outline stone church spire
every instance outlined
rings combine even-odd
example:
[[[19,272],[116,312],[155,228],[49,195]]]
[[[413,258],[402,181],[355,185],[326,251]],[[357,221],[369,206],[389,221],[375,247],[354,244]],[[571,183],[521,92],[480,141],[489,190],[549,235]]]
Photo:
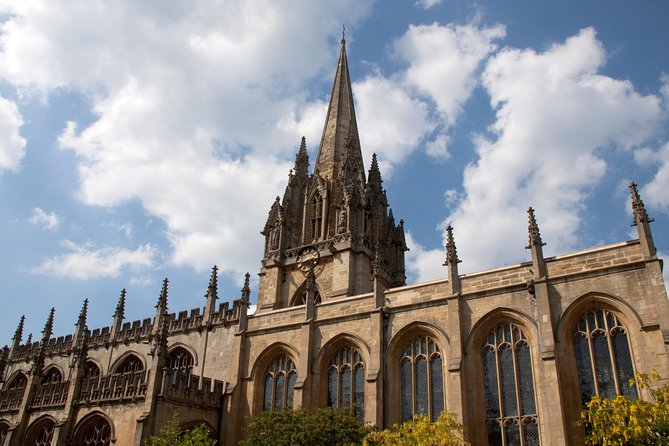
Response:
[[[335,76],[319,150],[315,166],[315,171],[328,180],[336,179],[340,171],[343,158],[347,151],[347,146],[359,148],[359,139],[349,72],[344,37],[342,37],[338,64]],[[364,172],[361,155],[359,160],[359,171]]]

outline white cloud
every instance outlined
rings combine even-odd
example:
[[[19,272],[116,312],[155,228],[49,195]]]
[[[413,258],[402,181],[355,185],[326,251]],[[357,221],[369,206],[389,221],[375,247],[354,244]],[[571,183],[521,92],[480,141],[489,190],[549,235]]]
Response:
[[[90,205],[111,206],[136,198],[148,212],[164,220],[173,249],[171,262],[204,270],[216,262],[225,272],[238,273],[257,268],[262,242],[259,231],[275,195],[285,186],[290,162],[304,134],[311,149],[318,143],[326,108],[325,98],[308,98],[303,86],[311,80],[333,76],[338,47],[334,45],[343,21],[353,28],[369,13],[371,1],[314,2],[303,0],[278,3],[267,0],[218,2],[202,0],[183,5],[179,3],[146,4],[129,0],[107,3],[51,1],[10,2],[0,38],[0,76],[24,93],[48,98],[49,93],[63,86],[89,96],[98,120],[82,128],[70,122],[60,137],[60,145],[78,155],[79,198]]]
[[[116,247],[107,246],[97,249],[91,244],[77,244],[66,239],[60,244],[71,252],[44,259],[41,264],[32,269],[32,274],[43,274],[82,280],[113,277],[118,277],[124,268],[138,269],[151,267],[156,252],[154,247],[148,244],[140,246],[133,250]]]
[[[428,114],[428,106],[419,100],[411,98],[401,86],[393,80],[378,76],[369,76],[353,85],[357,106],[356,112],[359,125],[360,137],[366,165],[370,162],[372,153],[377,153],[382,173],[387,177],[391,175],[394,166],[402,163],[411,152],[418,148],[419,144],[425,135],[432,131],[434,124]]]
[[[666,213],[669,213],[669,182],[669,143],[667,143],[656,151],[646,148],[634,152],[635,160],[642,165],[658,166],[658,170],[651,181],[642,187],[642,195],[645,202],[649,207],[660,210]]]
[[[657,256],[662,259],[663,259],[664,263],[663,274],[663,278],[665,286],[665,290],[669,291],[668,284],[669,286],[669,270],[668,266],[669,258],[669,253],[663,252],[657,252]]]
[[[409,278],[408,283],[417,283],[432,280],[446,278],[448,273],[447,268],[443,265],[445,254],[444,250],[440,249],[429,250],[422,246],[415,240],[409,231],[406,235],[406,240],[409,250],[406,254],[405,264]]]
[[[0,173],[4,170],[16,170],[25,153],[26,141],[21,135],[19,131],[23,124],[22,118],[15,103],[5,98],[0,97]]]
[[[37,207],[32,209],[31,216],[28,220],[28,222],[36,226],[39,226],[45,229],[53,231],[57,228],[60,222],[60,218],[58,216],[55,212],[47,212],[40,208]]]
[[[443,1],[441,0],[419,0],[416,2],[416,6],[420,7],[426,10],[431,8],[441,3]]]
[[[525,211],[530,204],[537,209],[537,217],[544,240],[548,242],[547,252],[559,252],[571,249],[576,245],[581,213],[590,189],[599,183],[606,170],[605,151],[617,148],[633,148],[652,136],[662,117],[659,97],[653,96],[640,96],[629,82],[611,78],[597,73],[607,57],[593,29],[584,29],[577,35],[542,52],[505,48],[489,60],[483,75],[483,82],[491,98],[491,104],[496,110],[496,122],[491,126],[492,138],[480,136],[474,141],[480,158],[465,169],[465,198],[445,221],[452,221],[456,231],[464,270],[478,270],[527,259],[525,251],[527,219]]]

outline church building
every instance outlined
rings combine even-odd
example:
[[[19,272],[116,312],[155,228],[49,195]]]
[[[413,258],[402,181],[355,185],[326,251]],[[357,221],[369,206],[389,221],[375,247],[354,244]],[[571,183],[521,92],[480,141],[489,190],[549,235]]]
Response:
[[[88,328],[85,300],[72,335],[52,337],[54,310],[49,313],[40,340],[23,339],[23,316],[10,343],[0,353],[0,446],[140,446],[178,411],[184,429],[204,422],[220,445],[238,445],[249,418],[264,411],[323,407],[350,408],[363,422],[385,428],[420,414],[435,420],[444,409],[455,414],[465,427],[464,438],[474,445],[584,445],[584,430],[578,423],[582,406],[594,395],[651,399],[648,391],[628,384],[635,372],[656,372],[669,379],[669,301],[644,204],[633,182],[630,186],[636,239],[546,258],[535,210],[528,209],[528,257],[524,263],[468,274],[458,273],[459,254],[456,248],[457,228],[447,227],[444,278],[426,283],[406,284],[404,223],[392,215],[376,157],[363,161],[349,74],[344,38],[317,157],[312,170],[303,137],[284,192],[271,205],[266,223],[256,222],[265,241],[254,315],[248,311],[252,293],[248,274],[238,300],[220,303],[217,288],[217,267],[213,267],[206,297],[190,311],[169,312],[167,278],[158,294],[155,314],[140,321],[125,321],[126,291],[121,291],[110,327]]]

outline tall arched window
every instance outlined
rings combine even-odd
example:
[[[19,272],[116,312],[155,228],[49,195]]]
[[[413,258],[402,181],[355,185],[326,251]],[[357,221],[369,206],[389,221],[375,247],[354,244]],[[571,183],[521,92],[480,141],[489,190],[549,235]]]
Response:
[[[636,386],[630,386],[629,382],[634,376],[634,369],[627,334],[625,329],[614,314],[607,310],[601,309],[595,309],[588,312],[577,322],[573,336],[574,351],[580,386],[582,403],[586,403],[595,395],[610,398],[620,394],[628,398],[635,399],[639,396]]]
[[[87,378],[91,378],[96,377],[100,375],[100,369],[96,363],[90,360],[87,360],[85,366],[84,373],[84,377]]]
[[[418,415],[426,415],[434,422],[444,409],[444,393],[442,356],[440,348],[430,336],[419,335],[407,343],[400,360],[401,382],[401,403],[402,421],[407,421]]]
[[[345,347],[335,353],[331,360],[327,371],[328,383],[328,406],[334,408],[347,408],[352,407],[355,414],[361,421],[364,420],[364,396],[365,374],[365,367],[359,352],[354,347]]]
[[[291,409],[293,405],[294,387],[297,376],[293,361],[287,355],[283,355],[276,358],[269,366],[265,375],[263,406],[264,411],[281,410],[287,408]]]
[[[310,207],[309,214],[311,217],[310,225],[311,237],[311,241],[318,241],[321,237],[323,218],[323,200],[320,194],[316,193],[312,198],[310,202]]]
[[[20,392],[21,389],[25,389],[27,382],[27,378],[25,374],[20,372],[11,380],[7,386],[8,391],[9,390],[15,390]]]
[[[517,325],[507,322],[503,322],[490,332],[482,348],[482,355],[486,409],[486,420],[489,445],[519,446],[532,446],[540,444],[530,348],[525,335]]]
[[[141,371],[144,369],[143,363],[140,358],[133,354],[131,354],[120,363],[115,369],[115,373],[129,373]]]
[[[110,446],[111,442],[111,427],[108,421],[103,417],[99,415],[95,415],[84,422],[82,426],[76,429],[75,434],[75,438],[73,444],[76,446]]]

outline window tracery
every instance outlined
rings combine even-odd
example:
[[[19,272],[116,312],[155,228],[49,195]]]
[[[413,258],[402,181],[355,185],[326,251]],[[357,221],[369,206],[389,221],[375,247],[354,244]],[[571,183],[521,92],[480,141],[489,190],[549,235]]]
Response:
[[[52,383],[58,383],[62,381],[62,375],[60,371],[55,367],[50,367],[44,374],[41,380],[42,385],[43,384]]]
[[[74,444],[77,446],[110,446],[111,442],[111,427],[108,421],[103,417],[98,415],[88,420],[85,425],[77,435]]]
[[[184,376],[188,378],[192,375],[192,371],[194,363],[194,359],[190,352],[189,352],[184,348],[179,346],[173,349],[169,356],[168,366],[171,370],[171,378],[172,384],[175,384],[179,376]]]
[[[290,409],[293,407],[294,386],[296,382],[297,376],[294,364],[291,358],[286,355],[283,355],[276,358],[269,366],[265,375],[263,405],[263,410],[268,411]]]
[[[482,347],[482,355],[486,409],[486,421],[489,445],[516,446],[534,446],[540,444],[530,347],[526,337],[521,328],[511,322],[503,322],[490,331]]]
[[[49,420],[44,420],[37,425],[32,428],[27,435],[27,439],[26,446],[51,446],[54,432],[55,425],[53,421]]]
[[[364,396],[365,374],[365,367],[360,354],[354,347],[346,347],[337,351],[333,356],[327,369],[328,389],[328,407],[337,408],[352,408],[355,415],[362,421],[364,418]]]
[[[631,399],[638,399],[638,391],[636,385],[629,386],[629,382],[634,376],[634,366],[632,358],[626,329],[612,312],[601,308],[588,311],[576,324],[573,336],[573,343],[575,359],[578,372],[582,403],[586,403],[595,395],[610,398],[621,395]]]
[[[410,420],[417,415],[423,415],[428,416],[430,420],[435,421],[444,409],[443,364],[441,350],[434,340],[430,336],[418,335],[406,344],[400,362],[401,413],[403,422]]]
[[[128,356],[124,361],[115,368],[115,373],[131,373],[141,371],[144,369],[143,363],[140,358],[133,354]]]
[[[101,375],[100,369],[96,363],[90,360],[87,360],[85,366],[84,373],[84,377],[87,378],[91,378],[99,376]]]

